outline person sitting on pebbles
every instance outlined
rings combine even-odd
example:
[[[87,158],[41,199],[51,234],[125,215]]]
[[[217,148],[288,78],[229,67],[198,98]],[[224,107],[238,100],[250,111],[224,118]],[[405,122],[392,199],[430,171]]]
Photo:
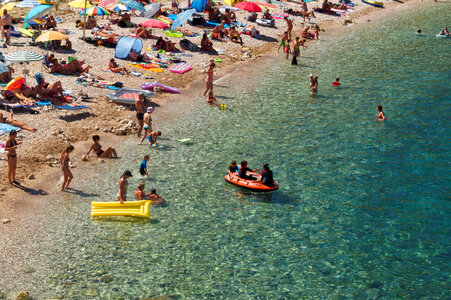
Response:
[[[100,138],[98,135],[94,135],[92,138],[94,143],[91,146],[89,150],[86,155],[88,156],[92,150],[98,157],[102,158],[106,158],[117,157],[117,153],[114,147],[108,147],[104,150],[102,150],[102,146],[99,144]]]
[[[232,26],[229,32],[229,37],[232,42],[238,43],[242,45],[243,45],[243,42],[240,33],[237,31],[235,26]]]
[[[119,66],[114,59],[115,58],[111,58],[109,64],[109,70],[114,73],[118,73],[123,72],[125,76],[126,75],[130,75],[129,74],[128,70],[124,67],[119,67]]]
[[[273,18],[269,11],[269,9],[267,9],[263,15],[263,17],[261,18],[268,20],[272,20]]]

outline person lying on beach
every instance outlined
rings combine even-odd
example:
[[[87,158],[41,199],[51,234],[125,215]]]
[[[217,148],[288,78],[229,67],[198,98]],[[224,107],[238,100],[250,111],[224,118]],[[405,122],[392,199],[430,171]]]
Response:
[[[119,40],[122,36],[122,35],[110,32],[104,31],[106,30],[102,30],[98,29],[100,30],[91,31],[91,34],[95,36],[98,36],[109,39],[113,39],[115,41]]]
[[[282,36],[278,49],[278,53],[282,47],[283,50],[284,46],[285,48],[286,42],[288,39],[288,33],[289,32],[285,31]]]
[[[306,26],[301,32],[301,34],[300,34],[302,38],[308,39],[312,39],[313,41],[314,37],[309,31],[310,30],[310,26]]]
[[[65,102],[66,100],[63,93],[64,90],[60,81],[57,81],[51,85],[44,80],[40,73],[36,73],[36,79],[38,80],[38,84],[34,89],[35,94],[42,98],[50,100],[59,101]]]
[[[205,32],[203,36],[202,35],[202,39],[200,42],[200,49],[201,51],[214,52],[216,53],[217,52],[213,46],[213,42],[209,39],[207,34]]]
[[[237,31],[235,26],[232,26],[229,32],[229,37],[232,42],[238,43],[242,45],[243,45],[243,42],[239,32]]]
[[[186,36],[195,36],[196,34],[196,33],[182,28],[180,27],[178,28],[177,29],[177,30]]]
[[[94,135],[92,138],[94,143],[91,146],[86,155],[88,156],[91,152],[92,151],[99,157],[104,158],[117,157],[117,153],[114,147],[108,147],[104,150],[102,150],[102,146],[99,144],[100,138],[98,135]]]
[[[57,59],[54,59],[53,64],[51,68],[51,73],[55,73],[67,75],[78,75],[84,73],[89,73],[91,66],[89,65],[84,68],[82,66],[84,63],[84,61],[78,61],[77,59],[73,59],[70,63],[66,64],[62,64],[58,63]]]
[[[255,170],[250,169],[247,164],[247,161],[242,161],[241,164],[240,168],[238,172],[238,177],[242,179],[250,180],[254,180],[258,179],[253,176],[247,174],[247,172],[256,172],[259,170],[257,169],[253,169]]]
[[[329,2],[327,1],[329,0],[324,0],[323,5],[322,3],[322,8],[323,12],[325,12],[330,13],[332,8],[332,4]]]
[[[144,62],[148,63],[152,62],[152,60],[146,53],[140,54],[132,50],[131,50],[127,58],[132,61],[139,62]]]
[[[145,183],[140,183],[137,188],[137,190],[134,195],[135,199],[140,200],[152,200],[151,204],[157,206],[161,206],[165,204],[165,199],[158,195],[156,189],[154,188],[151,189],[150,193],[145,193],[144,191],[145,187]]]
[[[86,22],[86,29],[89,29],[90,30],[97,27],[97,23],[94,17],[92,16],[88,16],[88,20]]]
[[[5,90],[1,91],[1,93],[5,99],[6,100],[10,103],[15,103],[25,105],[29,105],[35,103],[35,99],[32,97],[35,97],[35,94],[32,89],[24,84],[18,88],[13,90],[14,91],[9,90]]]
[[[140,24],[139,23],[136,33],[136,37],[141,38],[147,39],[156,38],[156,36],[153,36],[152,33],[152,29],[149,29],[144,27]]]
[[[310,73],[309,78],[310,82],[311,94],[314,95],[317,93],[318,89],[318,78],[319,76],[311,74]]]
[[[109,67],[108,67],[110,71],[114,73],[118,73],[122,72],[126,75],[130,75],[129,74],[128,70],[124,67],[119,67],[119,66],[114,59],[115,58],[111,58],[109,63]]]
[[[3,113],[0,112],[0,123],[4,123],[9,124],[13,126],[22,128],[23,129],[31,132],[35,132],[37,130],[36,128],[32,128],[20,121],[15,120],[13,119],[14,115],[13,111],[11,111],[11,115],[10,118],[5,117],[4,118]]]
[[[127,201],[127,192],[128,184],[127,179],[131,177],[132,177],[132,173],[128,170],[125,170],[123,174],[121,176],[119,182],[119,189],[117,197],[121,204],[126,201]]]
[[[273,19],[272,15],[270,13],[268,8],[263,15],[262,19],[271,20]]]
[[[249,16],[247,20],[251,22],[256,22],[256,21],[258,17],[257,13],[256,12],[252,12],[250,16]]]
[[[379,112],[377,116],[377,120],[379,121],[383,121],[387,119],[385,116],[385,115],[383,111],[382,105],[378,105],[377,108],[378,112]]]

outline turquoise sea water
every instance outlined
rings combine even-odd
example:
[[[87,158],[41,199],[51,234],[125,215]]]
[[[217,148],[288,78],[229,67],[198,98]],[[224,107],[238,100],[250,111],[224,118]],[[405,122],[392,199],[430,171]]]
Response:
[[[205,106],[203,98],[186,109],[186,113],[175,122],[155,123],[164,133],[160,148],[151,150],[149,186],[155,186],[168,201],[169,207],[152,209],[152,222],[92,221],[89,216],[91,200],[109,201],[116,198],[118,177],[123,169],[132,166],[135,176],[130,183],[129,198],[139,181],[137,169],[141,157],[149,151],[146,146],[136,146],[134,138],[119,151],[127,154],[123,159],[99,166],[99,173],[74,182],[74,188],[83,192],[82,196],[63,196],[61,210],[52,213],[57,221],[39,237],[41,242],[33,245],[30,266],[39,270],[24,286],[42,298],[61,294],[72,299],[129,299],[162,295],[177,295],[187,299],[221,299],[380,298],[445,298],[449,296],[450,226],[450,168],[449,164],[450,140],[450,39],[435,39],[435,34],[445,25],[450,12],[447,4],[421,11],[401,14],[333,41],[321,42],[317,50],[304,53],[301,67],[292,67],[282,59],[269,63],[262,75],[234,82],[235,89],[227,79],[219,82],[216,92],[228,108],[224,111]],[[253,194],[225,183],[223,177],[230,160],[248,160],[251,166],[260,168],[264,162],[269,162],[280,185],[279,191],[269,195]],[[319,96],[310,96],[308,86],[308,73],[320,74]],[[383,104],[388,121],[376,122],[377,104]],[[337,75],[343,86],[337,89],[329,86]],[[192,144],[179,144],[176,139],[192,138]],[[423,37],[413,34],[419,27],[426,33]]]

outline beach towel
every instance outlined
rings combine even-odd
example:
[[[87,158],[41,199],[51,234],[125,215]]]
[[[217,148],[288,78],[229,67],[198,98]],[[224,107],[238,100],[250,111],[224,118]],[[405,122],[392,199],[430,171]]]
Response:
[[[11,109],[18,108],[30,108],[36,106],[34,103],[26,105],[18,103],[10,103],[2,101],[0,101],[0,105],[4,105],[6,107],[13,108]]]
[[[18,131],[22,130],[21,129],[21,128],[13,126],[9,124],[5,123],[0,123],[0,135],[2,135],[6,133],[8,133],[13,130]]]
[[[117,72],[115,73],[110,70],[111,69],[106,68],[102,69],[103,72],[107,72],[117,74],[123,75],[125,74],[121,71],[122,72]],[[142,73],[136,72],[128,72],[134,76],[141,77],[142,75]]]
[[[61,106],[55,105],[51,105],[54,107],[60,109],[69,110],[73,110],[88,109],[89,107],[82,105],[70,105],[66,104],[64,105],[59,105]]]
[[[159,66],[151,66],[155,64],[130,64],[130,66],[142,69],[153,72],[158,73],[163,72],[164,70],[164,68],[162,68]]]
[[[6,153],[5,146],[6,148],[5,143],[6,142],[0,141],[0,142],[0,154]]]

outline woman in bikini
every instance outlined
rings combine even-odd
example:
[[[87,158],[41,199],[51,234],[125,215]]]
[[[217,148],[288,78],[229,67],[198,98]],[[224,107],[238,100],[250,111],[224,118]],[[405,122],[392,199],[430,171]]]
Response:
[[[62,184],[61,191],[63,191],[67,189],[70,183],[73,178],[72,172],[70,170],[69,166],[69,162],[70,160],[69,155],[74,149],[73,145],[69,145],[62,154],[59,161],[63,173],[64,179]]]
[[[203,94],[203,96],[206,96],[209,91],[213,91],[213,76],[215,65],[214,60],[212,59],[210,59],[210,63],[208,67],[205,72],[206,72],[207,76],[206,81],[205,79],[206,84],[206,88]]]
[[[17,146],[21,144],[21,142],[16,141],[17,132],[15,130],[11,130],[9,135],[9,139],[7,141],[5,145],[5,150],[7,151],[8,165],[8,179],[10,184],[20,184],[15,179],[16,170],[17,166],[17,156],[16,152]]]
[[[117,63],[115,61],[112,57],[109,63],[109,70],[114,73],[117,73],[122,72],[126,75],[130,75],[129,74],[128,70],[124,67],[119,67]]]
[[[16,127],[19,127],[23,129],[32,132],[34,132],[38,129],[34,128],[31,128],[24,123],[13,119],[14,115],[12,111],[11,112],[11,117],[9,118],[4,117],[2,113],[0,111],[0,123],[6,123]]]
[[[379,112],[377,117],[378,119],[378,121],[382,121],[386,120],[385,114],[384,114],[383,110],[382,105],[378,105],[377,108],[378,112]]]
[[[127,201],[126,197],[128,185],[127,179],[131,177],[132,177],[132,175],[131,171],[127,170],[122,174],[122,175],[119,181],[119,191],[117,197],[121,204],[125,201]]]
[[[98,135],[94,135],[92,138],[94,142],[91,146],[89,150],[86,155],[89,155],[92,150],[98,157],[104,158],[117,157],[117,154],[115,148],[111,147],[107,147],[104,152],[102,149],[102,146],[99,144],[100,138]]]

